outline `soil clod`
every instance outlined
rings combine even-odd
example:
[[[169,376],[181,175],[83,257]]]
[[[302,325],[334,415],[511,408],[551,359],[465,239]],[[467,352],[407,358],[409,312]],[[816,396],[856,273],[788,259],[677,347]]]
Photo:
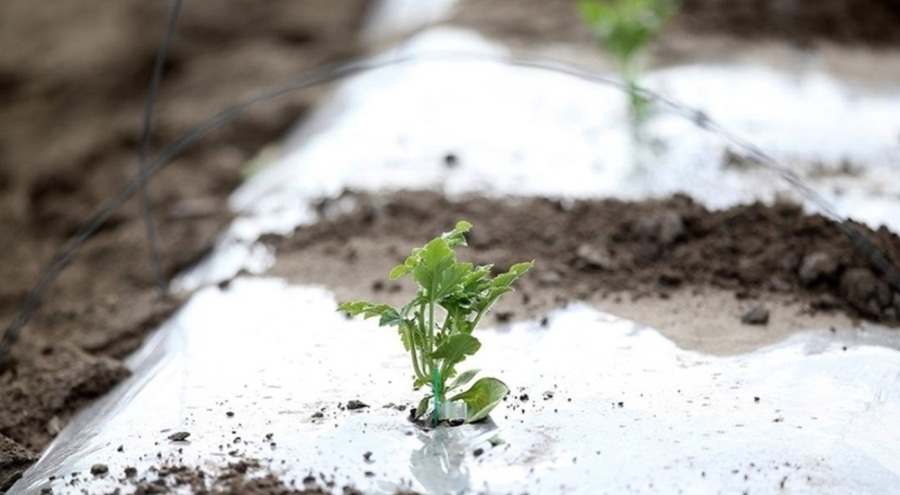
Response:
[[[761,306],[756,306],[741,316],[741,323],[748,325],[764,325],[768,324],[770,315],[769,310]]]
[[[879,279],[869,270],[860,268],[853,268],[843,274],[840,284],[841,290],[849,302],[862,313],[868,315],[877,315],[882,313],[882,308],[888,308],[891,301],[891,292],[889,286],[883,281]]]
[[[179,431],[171,434],[167,437],[169,440],[177,442],[184,441],[191,435],[190,432],[184,431]]]
[[[369,405],[364,403],[361,401],[355,399],[347,402],[346,407],[349,410],[357,410],[370,407],[369,406]]]
[[[799,269],[798,275],[803,283],[808,286],[820,280],[829,279],[833,278],[839,268],[839,262],[832,254],[825,252],[817,251],[808,254],[804,257]]]
[[[444,157],[444,165],[448,168],[453,169],[451,168],[456,168],[459,164],[459,160],[457,155],[453,153],[447,153]]]
[[[5,436],[0,433],[0,492],[4,492],[18,479],[27,468],[37,457]]]
[[[107,474],[109,471],[107,464],[98,463],[91,466],[90,473],[95,476],[101,476]]]
[[[576,253],[577,258],[585,267],[596,268],[607,270],[611,270],[615,269],[615,265],[611,255],[606,247],[596,246],[587,244],[583,244],[577,248]]]
[[[633,229],[638,238],[646,240],[657,241],[663,246],[667,246],[673,243],[685,234],[685,227],[682,219],[680,215],[673,211],[661,211],[639,218],[634,224]]]

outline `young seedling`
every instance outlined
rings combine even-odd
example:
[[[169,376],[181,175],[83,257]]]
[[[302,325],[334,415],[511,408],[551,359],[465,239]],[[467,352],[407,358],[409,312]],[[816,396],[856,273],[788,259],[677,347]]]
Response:
[[[432,240],[420,248],[415,248],[404,263],[393,268],[388,275],[392,281],[409,274],[419,286],[416,296],[401,308],[361,301],[342,303],[337,310],[367,318],[378,317],[380,326],[397,326],[404,347],[411,355],[415,389],[429,384],[432,392],[422,399],[415,411],[414,420],[422,417],[431,406],[433,426],[450,417],[448,405],[463,403],[466,407],[465,422],[475,422],[487,417],[508,392],[508,387],[497,378],[483,377],[465,391],[459,391],[472,380],[479,370],[469,370],[457,375],[456,366],[481,348],[481,343],[472,334],[487,312],[502,295],[513,290],[512,283],[533,267],[532,261],[515,264],[505,273],[491,277],[491,265],[478,266],[457,261],[454,248],[466,245],[465,235],[472,227],[467,221],[459,221],[454,230]]]
[[[576,0],[582,17],[588,24],[593,34],[601,45],[617,62],[628,92],[632,119],[639,122],[645,118],[649,110],[647,101],[638,91],[637,81],[643,56],[676,11],[676,0]]]

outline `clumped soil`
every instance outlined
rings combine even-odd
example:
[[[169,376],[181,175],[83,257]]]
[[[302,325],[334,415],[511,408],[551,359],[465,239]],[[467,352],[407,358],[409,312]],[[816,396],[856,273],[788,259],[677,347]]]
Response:
[[[29,0],[0,1],[0,169],[0,321],[4,329],[18,311],[44,265],[96,208],[136,173],[143,107],[152,68],[171,2],[133,0],[36,3]],[[105,392],[129,373],[119,360],[139,346],[145,334],[157,326],[177,305],[177,301],[161,301],[157,294],[137,202],[133,200],[111,216],[53,286],[14,349],[13,360],[0,371],[0,491],[6,488],[65,424],[76,409]],[[150,156],[232,103],[311,68],[359,54],[356,34],[368,3],[364,0],[281,0],[269,2],[196,0],[185,2],[172,43],[155,112]],[[150,189],[156,208],[156,226],[165,272],[170,277],[200,257],[229,220],[226,197],[241,181],[243,164],[267,144],[278,140],[324,93],[321,89],[296,93],[253,111],[212,135],[154,179]]]
[[[497,320],[538,316],[561,304],[599,294],[611,296],[627,292],[634,297],[665,297],[680,290],[726,289],[737,298],[751,300],[770,295],[803,304],[807,311],[838,311],[856,317],[893,326],[900,322],[900,294],[892,291],[884,275],[871,265],[869,257],[833,222],[821,216],[804,214],[799,206],[788,204],[739,206],[712,212],[684,196],[635,203],[612,200],[563,201],[538,198],[503,200],[469,197],[455,201],[433,192],[413,191],[381,196],[348,193],[336,202],[353,201],[358,205],[351,214],[328,215],[330,204],[321,205],[326,218],[312,226],[298,229],[290,239],[269,238],[279,253],[273,273],[296,281],[322,283],[332,287],[358,287],[346,296],[399,302],[402,285],[384,282],[385,274],[408,255],[410,249],[465,218],[474,224],[465,258],[479,264],[494,263],[497,271],[523,260],[537,260],[536,267],[517,284],[519,315],[498,306]],[[883,228],[877,231],[854,225],[896,265],[900,264],[900,237]]]

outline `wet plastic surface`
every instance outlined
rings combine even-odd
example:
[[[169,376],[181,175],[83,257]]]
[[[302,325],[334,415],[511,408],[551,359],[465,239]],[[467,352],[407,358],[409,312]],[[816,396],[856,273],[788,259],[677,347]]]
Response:
[[[88,471],[94,463],[106,463],[113,474],[135,465],[141,471],[164,460],[212,469],[238,457],[260,459],[288,483],[319,472],[369,493],[392,493],[402,486],[433,494],[483,491],[487,493],[552,492],[595,494],[641,492],[686,493],[757,492],[892,494],[900,490],[900,431],[895,427],[900,408],[900,335],[875,327],[847,334],[822,332],[798,335],[787,342],[750,354],[721,358],[681,350],[654,330],[577,305],[551,313],[546,323],[527,322],[478,333],[484,349],[459,368],[480,368],[510,384],[512,393],[487,423],[422,432],[407,421],[405,412],[386,406],[416,404],[421,394],[410,390],[409,361],[394,331],[336,314],[333,296],[321,288],[288,286],[276,279],[242,279],[225,289],[205,288],[130,362],[137,372],[126,384],[78,416],[11,492],[24,493],[51,485],[54,493],[102,492],[115,486],[115,480],[100,477],[67,487],[65,474]],[[185,443],[166,439],[173,431],[191,432]],[[342,406],[357,399],[371,407],[351,411]]]

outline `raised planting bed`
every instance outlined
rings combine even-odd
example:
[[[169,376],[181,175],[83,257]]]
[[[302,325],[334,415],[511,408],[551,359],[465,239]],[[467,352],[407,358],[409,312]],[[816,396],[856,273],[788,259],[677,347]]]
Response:
[[[362,65],[359,76],[342,83],[287,140],[271,164],[257,161],[229,202],[235,217],[199,264],[195,248],[180,254],[175,284],[184,304],[153,305],[149,284],[134,295],[134,311],[122,311],[119,301],[97,306],[96,315],[115,315],[115,326],[74,333],[75,343],[51,342],[49,330],[18,347],[14,364],[2,370],[3,411],[0,443],[6,484],[36,457],[37,446],[58,435],[11,493],[551,493],[696,492],[895,493],[900,487],[895,419],[900,411],[900,339],[894,331],[900,312],[895,273],[900,257],[897,167],[900,94],[851,86],[821,73],[787,74],[759,66],[686,66],[648,73],[645,84],[661,96],[638,135],[627,120],[626,98],[616,83],[589,68],[509,55],[505,48],[468,31],[443,27],[422,33]],[[416,294],[417,284],[387,274],[430,239],[454,228],[461,219],[473,223],[466,247],[454,243],[460,260],[493,265],[492,277],[511,269],[522,277],[472,333],[481,347],[462,346],[460,366],[502,381],[509,392],[501,401],[465,401],[467,410],[447,410],[435,428],[420,401],[433,388],[392,329],[344,315],[339,303],[361,299],[401,307]],[[416,355],[419,364],[446,364],[453,354],[443,341]],[[454,300],[437,305],[459,309],[478,300],[457,284],[451,284]],[[399,319],[381,307],[343,306],[344,310],[384,314],[388,325]],[[431,319],[417,306],[399,317],[420,326]],[[174,209],[190,215],[204,209],[194,203]],[[533,260],[527,274],[514,263]],[[473,416],[486,403],[497,408]]]

